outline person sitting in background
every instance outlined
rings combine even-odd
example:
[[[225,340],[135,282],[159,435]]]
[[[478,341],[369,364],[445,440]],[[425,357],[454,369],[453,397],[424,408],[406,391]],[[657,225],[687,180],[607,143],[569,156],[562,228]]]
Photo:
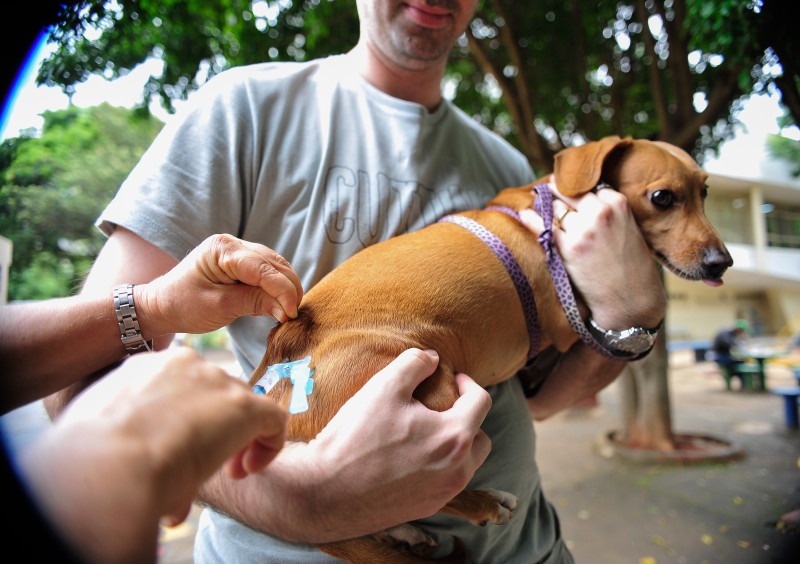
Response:
[[[709,352],[708,359],[716,362],[724,374],[728,375],[727,381],[734,377],[739,378],[741,384],[743,381],[742,375],[735,370],[741,360],[735,357],[735,351],[741,348],[745,341],[749,330],[749,324],[744,319],[738,319],[733,327],[726,327],[719,331],[712,342],[712,346]]]

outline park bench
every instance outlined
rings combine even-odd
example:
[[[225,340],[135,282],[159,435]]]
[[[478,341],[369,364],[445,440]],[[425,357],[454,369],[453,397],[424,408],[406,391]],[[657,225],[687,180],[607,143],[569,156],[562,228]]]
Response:
[[[788,427],[795,429],[799,427],[798,414],[798,402],[800,399],[800,386],[796,386],[794,387],[784,387],[772,389],[772,393],[782,397],[784,401],[784,405],[786,421]]]

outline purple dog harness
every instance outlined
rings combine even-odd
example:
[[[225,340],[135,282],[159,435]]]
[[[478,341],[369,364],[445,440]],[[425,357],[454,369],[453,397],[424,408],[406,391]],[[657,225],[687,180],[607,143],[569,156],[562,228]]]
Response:
[[[566,270],[553,242],[552,232],[553,220],[553,196],[547,184],[539,184],[532,189],[537,195],[534,204],[534,210],[543,218],[544,230],[537,239],[545,250],[547,266],[555,285],[560,302],[573,329],[585,344],[606,358],[620,360],[600,345],[588,331],[583,323]],[[541,342],[541,329],[538,322],[538,315],[531,286],[513,255],[506,245],[494,234],[477,222],[461,215],[448,215],[438,221],[453,223],[466,229],[475,235],[489,247],[502,262],[513,282],[521,301],[528,329],[530,344],[528,359],[530,360],[538,354]],[[488,207],[487,210],[500,211],[519,221],[519,215],[512,209],[505,207]],[[600,185],[598,189],[608,186]]]
[[[516,288],[519,297],[522,304],[528,330],[530,346],[528,360],[536,356],[539,351],[541,339],[541,331],[538,322],[538,315],[533,293],[529,283],[517,261],[511,252],[501,239],[477,222],[462,215],[448,215],[438,221],[453,223],[466,229],[476,236],[490,248],[503,264]],[[496,209],[518,219],[520,218],[514,211],[508,208],[486,208],[490,209]]]

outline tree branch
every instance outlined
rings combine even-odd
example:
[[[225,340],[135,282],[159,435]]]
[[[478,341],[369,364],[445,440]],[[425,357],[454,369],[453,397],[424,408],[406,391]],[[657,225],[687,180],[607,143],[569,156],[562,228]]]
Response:
[[[681,126],[679,130],[673,132],[669,138],[662,138],[690,152],[693,150],[695,141],[699,136],[700,128],[704,125],[708,125],[717,120],[736,97],[739,90],[738,81],[738,76],[742,69],[739,65],[721,73],[714,83],[714,87],[707,97],[708,105],[702,113],[694,113],[694,117]]]
[[[667,20],[663,0],[659,2],[656,2],[657,10],[661,17],[668,34],[668,38],[670,53],[668,63],[672,76],[671,84],[673,88],[676,110],[673,120],[681,126],[690,120],[695,113],[694,106],[692,80],[688,62],[688,43],[685,31],[685,19],[686,9],[684,0],[675,0],[673,6],[675,16],[672,21]]]
[[[520,116],[525,130],[529,148],[534,161],[540,163],[545,160],[545,149],[543,141],[535,130],[533,104],[528,87],[521,55],[518,48],[518,43],[511,29],[511,24],[499,1],[495,0],[494,5],[496,12],[503,20],[503,24],[500,28],[501,39],[517,72],[515,74],[512,80],[518,92],[517,98],[520,105]]]
[[[591,91],[589,83],[586,78],[587,74],[587,59],[585,41],[580,4],[577,0],[572,3],[572,9],[571,13],[572,17],[573,31],[572,37],[574,42],[574,61],[576,76],[580,76],[580,82],[582,86],[583,102],[590,105]],[[589,139],[596,139],[597,133],[596,112],[591,110],[585,114],[580,107],[578,115],[579,119],[586,134]]]
[[[467,37],[471,54],[484,74],[494,76],[498,83],[502,91],[502,95],[508,110],[518,130],[518,135],[523,150],[530,160],[531,154],[527,137],[527,132],[523,125],[520,108],[520,102],[512,90],[511,86],[499,70],[490,59],[487,54],[480,39],[476,38],[470,28],[467,34]]]
[[[671,137],[671,131],[669,115],[667,109],[667,103],[664,92],[664,86],[657,62],[659,59],[655,51],[655,41],[649,29],[648,20],[648,14],[644,0],[637,0],[636,5],[636,12],[640,22],[643,27],[642,32],[642,37],[645,44],[646,51],[650,59],[650,63],[648,66],[648,73],[654,105],[659,125],[660,135],[661,139],[667,139]]]

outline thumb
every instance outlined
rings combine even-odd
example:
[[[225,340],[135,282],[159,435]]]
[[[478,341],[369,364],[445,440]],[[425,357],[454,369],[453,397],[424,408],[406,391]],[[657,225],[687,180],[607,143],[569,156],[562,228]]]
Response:
[[[277,298],[271,295],[260,287],[243,284],[239,284],[232,288],[228,287],[224,288],[220,291],[228,291],[239,300],[241,315],[264,316],[269,316],[275,318],[278,322],[283,323],[287,321],[290,317],[286,310]],[[292,317],[296,317],[297,313],[297,306],[292,307]]]
[[[439,362],[439,356],[435,351],[412,348],[407,350],[402,353],[368,382],[381,382],[394,384],[399,392],[406,393],[410,396],[420,383],[433,374]]]

